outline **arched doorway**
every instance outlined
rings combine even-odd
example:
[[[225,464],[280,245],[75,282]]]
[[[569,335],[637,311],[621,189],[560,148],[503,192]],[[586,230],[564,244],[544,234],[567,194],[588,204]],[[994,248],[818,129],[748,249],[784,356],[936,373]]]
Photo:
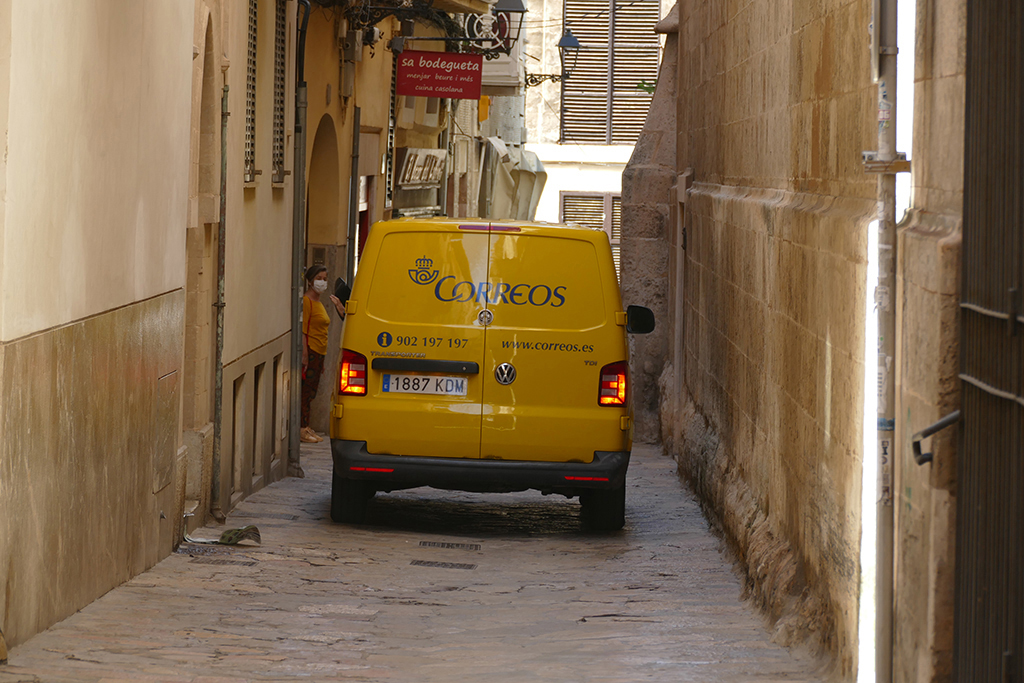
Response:
[[[341,186],[338,139],[334,119],[326,113],[318,124],[310,156],[310,164],[307,182],[307,236],[306,265],[321,264],[327,267],[330,281],[344,274],[346,266],[346,252],[339,244],[343,239],[340,196],[343,190]],[[341,327],[333,313],[333,307],[328,305],[327,309],[332,318],[332,324],[329,330],[328,351],[325,361],[325,368],[318,392],[311,406],[310,424],[314,430],[322,434],[327,432],[330,405],[331,385],[336,369]]]

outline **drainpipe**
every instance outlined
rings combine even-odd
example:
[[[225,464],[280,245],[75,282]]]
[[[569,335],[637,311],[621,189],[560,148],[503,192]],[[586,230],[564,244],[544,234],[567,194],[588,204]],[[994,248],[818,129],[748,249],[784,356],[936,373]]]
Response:
[[[878,141],[877,160],[883,167],[877,178],[878,208],[878,285],[875,296],[878,319],[878,371],[879,375],[877,420],[878,494],[876,505],[877,521],[875,680],[879,683],[891,683],[893,675],[893,622],[894,544],[893,463],[895,420],[895,354],[896,322],[895,309],[896,277],[895,164],[897,160],[896,135],[897,0],[876,0],[875,29],[877,33],[878,85]]]
[[[229,86],[225,83],[222,96],[221,161],[218,238],[217,285],[216,314],[215,387],[214,410],[214,431],[211,496],[211,515],[222,524],[226,518],[221,501],[221,454],[223,411],[223,374],[225,263],[226,219],[227,151],[227,134],[229,113],[228,106]]]
[[[358,204],[359,197],[358,192],[360,184],[359,169],[361,111],[360,107],[354,107],[352,148],[348,214],[348,228],[346,246],[347,267],[346,272],[346,279],[350,286],[354,279],[355,263],[355,252],[357,245]]]
[[[305,11],[298,34],[296,61],[297,75],[293,188],[292,291],[291,322],[290,420],[287,476],[305,477],[300,462],[300,421],[302,380],[301,373],[301,319],[303,288],[303,274],[305,242],[305,202],[306,112],[307,102],[306,83],[304,79],[304,55],[306,32],[311,9],[310,0],[297,0]]]

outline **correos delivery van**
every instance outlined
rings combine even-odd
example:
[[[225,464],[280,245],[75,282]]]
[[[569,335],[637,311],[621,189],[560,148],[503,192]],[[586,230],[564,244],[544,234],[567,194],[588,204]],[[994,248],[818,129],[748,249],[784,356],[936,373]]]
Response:
[[[614,530],[624,526],[625,478],[631,450],[632,420],[626,332],[650,332],[655,325],[651,310],[637,306],[623,308],[609,242],[603,231],[577,227],[465,219],[397,219],[375,224],[369,234],[349,299],[330,426],[333,461],[332,518],[339,522],[362,522],[368,500],[377,492],[422,486],[474,492],[506,492],[530,489],[580,498],[584,523],[595,529]]]

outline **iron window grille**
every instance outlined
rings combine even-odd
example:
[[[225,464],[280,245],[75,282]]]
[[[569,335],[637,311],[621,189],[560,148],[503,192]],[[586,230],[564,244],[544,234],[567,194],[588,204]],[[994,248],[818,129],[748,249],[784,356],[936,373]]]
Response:
[[[273,137],[272,162],[274,183],[283,183],[287,173],[285,169],[285,102],[286,80],[286,0],[276,0],[275,43],[274,84]]]
[[[249,0],[247,59],[246,100],[244,161],[244,182],[249,183],[255,181],[255,177],[258,173],[256,169],[256,97],[257,75],[257,0]]]

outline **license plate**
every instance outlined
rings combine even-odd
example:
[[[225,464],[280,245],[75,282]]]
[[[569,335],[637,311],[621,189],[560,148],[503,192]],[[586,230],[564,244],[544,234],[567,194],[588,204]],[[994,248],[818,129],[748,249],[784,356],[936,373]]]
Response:
[[[467,377],[440,377],[434,376],[383,374],[383,380],[382,391],[386,393],[408,393],[442,395],[463,396],[467,395]]]

